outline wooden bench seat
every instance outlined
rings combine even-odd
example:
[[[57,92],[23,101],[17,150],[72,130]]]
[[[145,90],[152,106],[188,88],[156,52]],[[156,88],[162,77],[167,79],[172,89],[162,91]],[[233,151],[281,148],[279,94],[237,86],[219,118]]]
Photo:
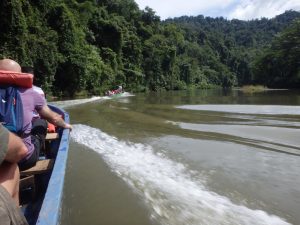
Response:
[[[54,140],[59,138],[59,137],[58,133],[47,133],[45,140],[48,141]]]
[[[39,182],[39,178],[36,177],[36,175],[40,175],[51,171],[52,170],[54,165],[55,159],[40,159],[36,164],[35,166],[26,170],[22,171],[20,171],[20,182],[19,189],[21,194],[22,192],[20,199],[21,204],[25,204],[35,199],[38,194],[41,187]],[[57,140],[59,137],[58,133],[47,133],[45,140],[45,149],[47,150],[43,153],[47,155],[47,151],[51,152],[50,151],[51,147],[51,142]]]
[[[41,174],[46,172],[52,169],[54,164],[54,159],[43,159],[45,160],[41,160],[37,161],[36,165],[33,167],[23,171],[20,171],[20,175],[23,176],[33,175],[37,174]],[[46,141],[52,141],[58,139],[59,137],[58,133],[47,133],[46,137]]]
[[[37,161],[36,165],[33,167],[24,171],[20,171],[21,176],[26,176],[30,175],[41,174],[47,172],[53,168],[54,163],[54,159],[44,159],[46,160],[41,160]]]

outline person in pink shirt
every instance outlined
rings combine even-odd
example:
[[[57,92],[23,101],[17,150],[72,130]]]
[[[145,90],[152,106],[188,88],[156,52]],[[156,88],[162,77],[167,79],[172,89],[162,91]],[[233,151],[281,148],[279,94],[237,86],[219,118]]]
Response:
[[[32,88],[21,88],[20,86],[19,90],[23,106],[23,126],[22,133],[21,137],[24,143],[27,148],[27,153],[25,157],[19,163],[20,170],[24,170],[29,168],[35,165],[38,159],[41,148],[44,146],[44,142],[47,131],[47,121],[57,126],[64,127],[62,128],[72,129],[72,126],[64,121],[62,117],[58,114],[52,111],[47,105],[45,98],[43,97],[37,92]],[[4,59],[0,61],[0,70],[12,71],[21,73],[21,69],[20,65],[16,62],[10,59]],[[33,115],[35,110],[43,119],[37,119],[32,123]]]

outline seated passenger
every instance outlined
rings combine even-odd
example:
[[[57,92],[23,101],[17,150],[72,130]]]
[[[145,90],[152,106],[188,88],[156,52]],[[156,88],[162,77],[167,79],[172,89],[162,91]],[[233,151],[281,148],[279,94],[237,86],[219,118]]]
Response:
[[[32,87],[34,91],[35,91],[42,96],[45,100],[46,101],[45,93],[44,92],[40,87],[33,85]],[[32,67],[28,67],[22,67],[22,73],[26,73],[34,75],[34,68]],[[47,131],[50,133],[54,133],[56,128],[54,127],[56,126],[51,123],[48,123]],[[33,114],[33,118],[32,123],[36,123],[35,122],[36,119],[40,119],[40,116],[36,110],[34,110]]]
[[[10,132],[0,124],[0,188],[0,220],[1,224],[14,225],[27,225],[26,219],[21,213],[19,207],[19,181],[20,177],[19,170],[17,163],[26,155],[27,151],[26,147],[20,138]]]
[[[122,93],[123,92],[123,88],[120,84],[120,86],[118,86],[118,93]]]
[[[34,71],[33,67],[25,66],[27,67],[21,67],[21,69],[22,73],[26,73],[34,75]],[[35,91],[40,94],[43,98],[45,98],[45,94],[43,90],[39,87],[34,85],[32,87],[34,91]],[[33,115],[33,121],[32,121],[33,123],[35,119],[40,118],[40,117],[36,110],[34,110]]]
[[[35,165],[39,157],[40,150],[44,146],[44,142],[47,130],[47,121],[40,119],[36,119],[32,125],[33,113],[36,110],[41,117],[54,124],[54,125],[69,129],[73,129],[71,125],[66,123],[65,122],[60,115],[54,112],[47,106],[45,98],[44,98],[32,88],[18,88],[20,93],[23,106],[23,133],[21,136],[22,139],[27,148],[27,152],[26,156],[19,164],[20,170],[24,170],[29,168]],[[19,64],[12,60],[8,59],[0,60],[0,70],[3,70],[17,72],[21,72],[21,68]]]

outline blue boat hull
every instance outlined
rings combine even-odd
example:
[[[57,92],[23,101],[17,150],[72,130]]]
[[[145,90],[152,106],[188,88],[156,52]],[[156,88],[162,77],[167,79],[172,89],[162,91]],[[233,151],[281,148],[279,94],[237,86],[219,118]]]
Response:
[[[24,214],[30,225],[38,224],[41,225],[54,225],[59,224],[60,218],[61,209],[64,183],[67,161],[69,146],[69,139],[70,133],[69,129],[65,129],[59,128],[58,130],[59,138],[51,143],[51,149],[55,151],[50,153],[55,159],[53,170],[48,173],[42,174],[37,176],[37,184],[35,184],[40,186],[40,190],[44,190],[44,193],[41,193],[39,197],[33,202],[29,202],[26,206],[24,210]],[[52,110],[58,113],[63,116],[66,122],[69,123],[69,115],[63,110],[57,107],[49,105]]]

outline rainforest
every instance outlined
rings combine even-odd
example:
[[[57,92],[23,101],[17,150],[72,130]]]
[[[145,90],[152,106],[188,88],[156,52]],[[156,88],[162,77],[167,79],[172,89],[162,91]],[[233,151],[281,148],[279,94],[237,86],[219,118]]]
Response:
[[[271,19],[264,18],[247,21],[235,19],[230,20],[222,17],[214,18],[201,16],[185,16],[161,20],[154,10],[148,7],[140,9],[134,0],[2,0],[0,4],[0,58],[10,58],[18,61],[21,65],[34,67],[35,84],[43,88],[49,94],[54,96],[101,95],[107,90],[117,85],[122,85],[126,90],[134,92],[169,90],[183,90],[189,88],[200,88],[205,89],[217,87],[229,88],[246,85],[261,85],[271,88],[300,88],[300,12],[290,10]]]

